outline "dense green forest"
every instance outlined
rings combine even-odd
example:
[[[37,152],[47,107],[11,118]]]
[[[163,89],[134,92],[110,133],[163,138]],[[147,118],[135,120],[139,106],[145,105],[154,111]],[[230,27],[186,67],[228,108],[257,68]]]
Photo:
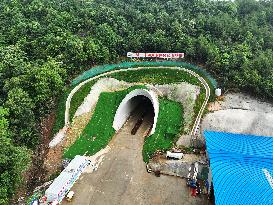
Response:
[[[69,81],[77,74],[93,65],[120,61],[127,51],[172,52],[185,52],[187,61],[202,65],[218,80],[222,88],[230,88],[245,91],[263,98],[273,99],[273,0],[242,0],[228,1],[194,0],[100,0],[1,0],[0,5],[0,147],[0,204],[9,204],[9,200],[13,195],[21,180],[20,174],[27,169],[31,161],[31,152],[36,152],[35,148],[41,138],[41,121],[47,114],[53,110],[58,98]]]

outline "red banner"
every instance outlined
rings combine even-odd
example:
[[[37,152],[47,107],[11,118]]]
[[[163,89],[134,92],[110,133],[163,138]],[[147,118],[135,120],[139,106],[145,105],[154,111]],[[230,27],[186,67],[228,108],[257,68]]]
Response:
[[[173,59],[184,58],[184,53],[136,53],[128,52],[127,55],[127,57],[134,58],[162,58],[166,59],[173,58]]]

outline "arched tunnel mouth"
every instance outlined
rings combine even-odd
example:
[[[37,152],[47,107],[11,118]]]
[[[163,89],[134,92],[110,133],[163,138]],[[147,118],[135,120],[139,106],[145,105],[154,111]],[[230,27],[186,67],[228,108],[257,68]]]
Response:
[[[135,135],[140,127],[144,124],[149,127],[149,130],[147,134],[148,136],[154,124],[155,111],[154,113],[154,107],[151,101],[148,97],[142,95],[138,95],[130,99],[128,103],[129,103],[135,107],[133,108],[129,118],[132,118],[134,123],[133,124],[131,132],[131,135]]]
[[[138,130],[137,127],[142,129],[146,129],[150,130],[144,135],[149,136],[155,132],[157,121],[159,110],[159,104],[157,95],[154,91],[145,89],[135,89],[126,95],[121,102],[116,112],[113,123],[113,128],[117,131],[123,127],[125,123],[129,121],[130,126],[133,126],[136,131]],[[140,126],[144,124],[146,126]],[[132,134],[136,132],[132,131]]]

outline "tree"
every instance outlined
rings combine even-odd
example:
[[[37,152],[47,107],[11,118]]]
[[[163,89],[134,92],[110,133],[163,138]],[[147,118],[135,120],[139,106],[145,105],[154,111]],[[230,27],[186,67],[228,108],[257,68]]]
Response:
[[[7,89],[5,93],[3,89],[3,88],[6,82],[10,80],[10,79],[14,77],[18,77],[26,73],[27,69],[27,65],[26,61],[27,59],[24,52],[19,48],[19,46],[10,45],[5,47],[0,47],[0,94],[1,92],[3,97],[8,91]]]
[[[36,127],[35,122],[35,118],[33,110],[34,108],[34,104],[29,95],[27,92],[20,88],[14,88],[8,92],[8,95],[7,100],[4,104],[5,108],[9,109],[9,118],[12,134],[13,132],[13,142],[17,144],[18,145],[23,145],[34,148],[33,147],[34,145],[38,143],[38,139]]]
[[[153,35],[151,37],[151,41],[153,45],[152,50],[162,52],[166,51],[165,52],[172,50],[171,49],[170,42],[167,37],[166,32],[160,29],[157,29]]]
[[[8,110],[0,107],[0,171],[1,169],[0,176],[0,204],[4,205],[8,205],[10,197],[14,194],[19,185],[22,180],[22,172],[26,171],[29,166],[31,161],[30,156],[30,151],[25,148],[21,147],[14,146],[10,138],[12,133],[9,130],[9,123],[7,119],[8,115]]]
[[[267,51],[262,51],[257,54],[254,58],[244,65],[243,70],[243,82],[241,87],[245,89],[246,90],[250,89],[254,91],[255,94],[263,97],[264,98],[269,98],[273,99],[273,60],[272,58],[273,54],[272,50],[265,50]]]
[[[28,95],[32,100],[34,107],[36,115],[41,116],[46,113],[47,113],[50,108],[54,105],[54,98],[62,92],[64,85],[64,80],[66,76],[66,72],[63,68],[61,64],[50,58],[49,60],[41,65],[35,63],[28,71],[26,78],[24,88],[28,91]]]
[[[117,50],[122,41],[122,39],[108,24],[104,23],[105,24],[100,24],[96,29],[95,36],[96,34],[97,39],[101,42],[103,46],[107,47],[111,53],[110,58],[111,59],[113,60],[116,59],[117,55]]]

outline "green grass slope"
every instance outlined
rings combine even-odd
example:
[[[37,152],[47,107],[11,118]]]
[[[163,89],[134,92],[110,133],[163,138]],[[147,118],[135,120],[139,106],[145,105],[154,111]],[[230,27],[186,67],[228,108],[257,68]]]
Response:
[[[135,89],[146,88],[145,86],[133,86],[125,90],[110,93],[106,92],[100,94],[99,101],[98,101],[93,115],[91,119],[76,142],[64,152],[64,158],[73,159],[77,155],[92,155],[99,151],[107,145],[111,139],[115,132],[115,131],[112,127],[113,122],[116,110],[123,99],[128,93]]]
[[[150,136],[145,138],[144,144],[142,152],[143,154],[143,158],[144,162],[148,162],[148,161],[157,150],[165,151],[171,148],[177,140],[179,136],[179,134],[183,126],[183,110],[182,105],[176,102],[162,98],[159,98],[160,107],[159,108],[159,114],[157,124],[157,126],[154,134]]]
[[[128,82],[138,82],[154,84],[166,84],[183,82],[187,82],[191,84],[200,86],[201,87],[200,83],[197,78],[194,77],[184,71],[165,68],[148,68],[141,70],[133,70],[107,75],[104,77],[111,77]],[[70,118],[73,117],[77,109],[83,101],[90,91],[93,84],[97,83],[97,79],[86,84],[78,90],[72,98],[70,108]],[[69,88],[64,94],[60,100],[57,106],[56,122],[55,122],[53,130],[53,135],[60,129],[64,126],[64,120],[65,100],[72,88]],[[204,98],[200,97],[197,100],[199,105],[203,104]],[[197,116],[198,109],[202,106],[196,106],[195,113]],[[202,89],[200,94],[204,95],[204,89]]]

